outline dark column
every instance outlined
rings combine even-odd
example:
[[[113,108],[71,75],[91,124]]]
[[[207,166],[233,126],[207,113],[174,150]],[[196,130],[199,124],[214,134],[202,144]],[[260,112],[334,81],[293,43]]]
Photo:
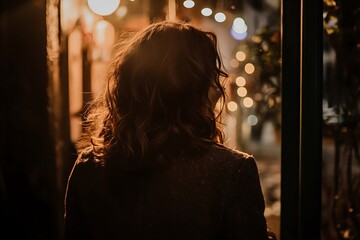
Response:
[[[59,154],[63,142],[57,141],[54,129],[54,124],[61,128],[61,119],[53,117],[54,93],[50,88],[52,88],[51,77],[48,71],[47,52],[47,0],[22,0],[18,1],[6,0],[1,2],[0,23],[0,43],[1,91],[0,98],[3,106],[1,112],[0,177],[1,203],[1,225],[0,238],[13,239],[60,239],[60,216],[61,212],[59,190],[61,184],[57,180],[57,166],[61,165],[61,158]],[[56,55],[51,57],[56,60]],[[61,95],[61,89],[57,92]],[[54,143],[60,143],[57,147]],[[59,27],[55,25],[55,30]],[[53,62],[54,67],[57,62]]]
[[[282,1],[282,34],[283,38],[282,45],[282,103],[282,158],[281,239],[287,240],[320,239],[321,207],[321,154],[322,92],[321,82],[322,64],[322,2],[309,0]]]
[[[300,163],[299,168],[300,172],[299,209],[299,225],[300,239],[320,239],[321,223],[321,173],[322,151],[322,71],[323,63],[322,59],[323,51],[322,43],[323,39],[322,10],[322,1],[303,0],[302,9],[303,7],[302,22],[302,43],[301,84],[301,114]]]
[[[300,123],[300,61],[301,47],[300,34],[301,4],[300,0],[282,1],[282,143],[281,156],[282,162],[281,171],[282,175],[281,182],[281,239],[286,240],[297,240],[299,231],[298,227],[299,181],[299,145]]]

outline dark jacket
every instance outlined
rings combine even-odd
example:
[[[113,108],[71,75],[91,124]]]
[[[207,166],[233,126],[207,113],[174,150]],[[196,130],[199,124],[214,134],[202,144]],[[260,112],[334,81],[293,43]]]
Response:
[[[207,239],[236,239],[257,240],[268,239],[266,222],[263,214],[264,210],[264,201],[259,180],[258,171],[254,158],[250,155],[223,147],[213,146],[205,155],[194,157],[175,157],[168,163],[156,168],[132,170],[121,169],[111,170],[108,166],[95,162],[91,150],[80,154],[69,178],[65,204],[65,239],[162,239],[173,240],[180,239],[184,240]]]

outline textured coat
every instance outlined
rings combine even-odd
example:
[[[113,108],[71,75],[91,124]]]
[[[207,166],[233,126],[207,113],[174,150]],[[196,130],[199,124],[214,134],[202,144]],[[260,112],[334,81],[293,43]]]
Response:
[[[105,165],[95,162],[91,151],[80,154],[69,177],[65,205],[65,239],[164,239],[173,240],[180,239],[184,240],[207,239],[245,239],[257,240],[268,239],[266,222],[263,214],[264,210],[264,201],[261,189],[257,167],[254,158],[250,155],[237,151],[230,150],[224,147],[212,146],[205,155],[194,157],[176,156],[166,164],[156,168],[132,170],[116,169],[116,174],[108,169]]]

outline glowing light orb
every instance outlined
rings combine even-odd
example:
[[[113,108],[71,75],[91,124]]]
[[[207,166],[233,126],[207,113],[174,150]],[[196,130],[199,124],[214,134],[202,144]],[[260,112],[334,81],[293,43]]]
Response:
[[[247,97],[245,97],[243,101],[244,106],[247,108],[251,108],[252,107],[254,103],[252,99],[253,98]]]
[[[234,19],[232,27],[233,31],[239,34],[243,34],[247,32],[248,28],[244,20],[240,17]]]
[[[213,11],[209,8],[204,8],[201,10],[201,14],[204,16],[210,16],[211,15]]]
[[[255,66],[251,63],[247,63],[244,68],[246,73],[250,74],[254,73],[255,69]]]
[[[226,19],[226,15],[224,13],[220,12],[218,13],[216,13],[214,17],[217,22],[221,23],[225,21]]]
[[[115,12],[118,7],[120,3],[120,0],[87,0],[88,5],[91,10],[95,13],[102,16],[106,16],[111,14]]]
[[[183,2],[184,7],[189,8],[193,8],[195,6],[195,2],[191,0],[187,0]]]
[[[229,111],[234,112],[237,110],[238,106],[236,102],[232,101],[230,101],[229,103],[228,101],[227,107]]]
[[[101,48],[111,48],[113,45],[115,41],[115,29],[113,25],[108,21],[104,20],[101,20],[95,24],[94,29],[93,38],[95,45]]]
[[[241,87],[244,86],[245,86],[246,82],[245,78],[241,76],[237,77],[235,81],[237,86]]]
[[[128,10],[126,6],[120,6],[116,12],[116,15],[121,18],[125,16],[126,15]]]
[[[236,59],[239,61],[244,61],[246,58],[246,54],[242,51],[238,51],[236,54]]]
[[[230,65],[232,68],[236,68],[239,67],[239,61],[236,59],[231,59],[230,61]]]
[[[238,33],[233,30],[233,28],[231,28],[230,33],[232,37],[236,40],[242,40],[246,38],[247,36],[247,32],[243,33]]]
[[[255,126],[258,122],[258,118],[254,115],[249,115],[247,118],[247,123],[252,126]]]
[[[237,90],[237,94],[241,97],[245,97],[247,94],[247,89],[244,87],[239,87]]]

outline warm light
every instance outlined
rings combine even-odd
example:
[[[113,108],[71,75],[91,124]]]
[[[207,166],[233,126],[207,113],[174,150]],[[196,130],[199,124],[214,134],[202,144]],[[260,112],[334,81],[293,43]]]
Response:
[[[236,102],[232,101],[231,101],[229,102],[228,102],[227,106],[228,110],[233,112],[237,110],[238,106]]]
[[[61,3],[61,9],[60,7],[61,13],[60,11],[61,15],[60,21],[61,19],[61,24],[62,32],[67,34],[71,32],[71,30],[75,27],[77,19],[79,18],[79,5],[77,1],[67,0],[62,0]]]
[[[255,66],[251,63],[247,63],[244,68],[246,73],[251,74],[255,71]]]
[[[246,58],[246,54],[242,51],[238,51],[236,54],[236,59],[240,61],[244,61]]]
[[[232,27],[233,31],[239,34],[243,34],[247,32],[247,28],[248,29],[246,24],[244,20],[240,17],[234,19]]]
[[[261,41],[261,37],[254,35],[255,36],[251,36],[253,37],[251,38],[254,43],[260,43]]]
[[[245,86],[246,82],[245,78],[241,76],[237,77],[235,81],[237,86],[241,87],[244,86]]]
[[[209,8],[203,8],[201,11],[202,15],[205,16],[210,16],[212,14],[212,10]]]
[[[224,13],[220,12],[218,13],[216,13],[214,17],[216,21],[220,23],[225,21],[226,19],[226,17]]]
[[[242,40],[246,38],[247,36],[247,32],[243,33],[239,33],[235,32],[233,28],[231,28],[230,33],[233,38],[237,40]]]
[[[255,101],[261,101],[263,99],[262,95],[263,94],[257,93],[256,94],[255,93],[253,97]]]
[[[252,107],[254,102],[253,101],[250,97],[245,97],[243,101],[244,106],[247,108],[248,108]]]
[[[116,12],[116,15],[121,18],[125,16],[127,14],[127,10],[128,10],[126,6],[120,6]]]
[[[247,123],[252,126],[255,126],[258,122],[258,118],[254,115],[249,115],[247,118]]]
[[[115,12],[118,7],[120,3],[120,0],[87,0],[88,5],[91,10],[95,13],[102,16],[106,16],[111,14]]]
[[[94,13],[87,8],[83,8],[82,16],[83,30],[85,34],[92,33],[93,29],[93,27],[95,23],[95,22],[101,17],[94,14]],[[84,40],[87,42],[86,37]]]
[[[240,65],[239,64],[238,60],[234,59],[231,59],[230,61],[230,65],[232,68],[236,68]]]
[[[237,90],[237,94],[241,97],[245,97],[247,93],[247,89],[244,87],[239,87]]]
[[[113,46],[115,39],[115,30],[113,25],[109,22],[105,20],[101,20],[95,24],[94,30],[94,34],[93,34],[95,46],[99,47],[100,48],[110,48]]]
[[[191,0],[187,0],[183,2],[184,7],[189,8],[193,8],[195,6],[195,2]]]

